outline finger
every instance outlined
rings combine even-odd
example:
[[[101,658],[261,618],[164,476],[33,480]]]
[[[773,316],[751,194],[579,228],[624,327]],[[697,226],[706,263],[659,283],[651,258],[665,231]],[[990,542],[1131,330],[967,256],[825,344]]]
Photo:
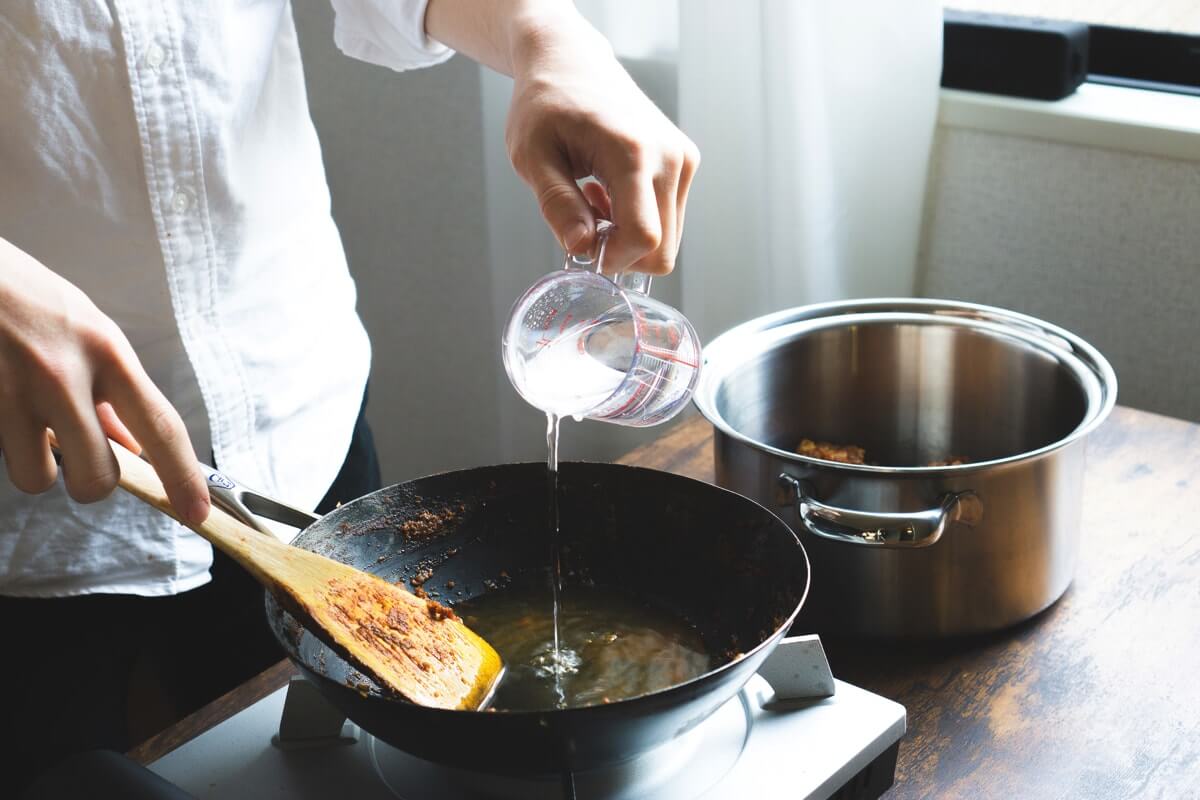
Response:
[[[13,412],[5,412],[4,428],[0,432],[0,448],[10,480],[18,490],[31,494],[39,494],[48,490],[56,481],[58,469],[52,454],[45,428],[26,415],[20,415]]]
[[[531,186],[536,196],[542,215],[566,252],[580,254],[590,251],[594,240],[595,222],[591,206],[576,183],[569,165],[560,152],[528,157],[529,166],[520,174]]]
[[[606,252],[605,272],[622,272],[658,249],[662,241],[662,226],[652,176],[642,171],[626,171],[608,183],[608,192],[612,202],[612,208],[616,227],[609,240]],[[656,264],[650,264],[659,270],[651,274],[660,274],[664,271]]]
[[[99,380],[100,393],[108,401],[140,445],[156,471],[174,508],[181,518],[193,524],[199,524],[207,518],[210,506],[208,489],[182,419],[138,364],[126,359],[103,373]]]
[[[661,232],[660,243],[658,247],[632,265],[631,270],[653,274],[667,274],[673,269],[676,249],[676,231],[678,168],[676,164],[666,163],[663,172],[656,176],[653,182]]]
[[[78,502],[85,503],[95,502],[109,496],[118,483],[119,467],[96,415],[94,405],[88,402],[79,402],[80,393],[73,392],[52,405],[49,422],[55,433],[62,458],[63,477],[69,495]],[[90,401],[90,390],[86,396]]]
[[[676,254],[682,241],[688,194],[700,162],[700,154],[698,149],[689,141],[684,153],[684,158],[680,174],[677,190],[676,237]]]
[[[117,415],[109,402],[103,401],[96,405],[96,413],[102,429],[107,436],[135,454],[140,455],[142,450],[141,446],[136,439]]]
[[[611,201],[607,191],[601,183],[595,180],[589,180],[581,186],[584,195],[596,215],[604,219],[611,220]]]

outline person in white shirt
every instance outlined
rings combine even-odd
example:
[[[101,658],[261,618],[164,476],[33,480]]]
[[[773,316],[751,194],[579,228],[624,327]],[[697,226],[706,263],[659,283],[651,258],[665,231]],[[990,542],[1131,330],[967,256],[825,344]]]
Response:
[[[142,643],[179,626],[206,645],[213,670],[246,648],[221,617],[262,618],[258,595],[239,588],[234,605],[210,599],[246,577],[220,561],[210,585],[210,547],[180,525],[114,490],[118,472],[107,438],[143,453],[155,467],[177,512],[187,520],[204,520],[210,504],[196,453],[256,487],[301,507],[349,499],[379,485],[368,433],[361,415],[371,355],[334,223],[317,139],[308,111],[296,35],[287,0],[256,3],[112,0],[104,5],[63,0],[17,0],[0,7],[0,454],[11,482],[0,480],[0,610],[7,632],[0,704],[8,730],[0,751],[4,767],[29,775],[72,748],[128,746],[124,694]],[[547,222],[566,250],[581,252],[592,246],[598,214],[617,223],[606,253],[612,266],[662,274],[673,267],[698,151],[635,86],[601,36],[564,0],[334,0],[336,44],[350,56],[402,71],[443,61],[456,50],[515,79],[505,141],[515,169],[532,188]],[[52,429],[60,444],[61,475],[47,435]],[[161,667],[166,644],[147,658]]]

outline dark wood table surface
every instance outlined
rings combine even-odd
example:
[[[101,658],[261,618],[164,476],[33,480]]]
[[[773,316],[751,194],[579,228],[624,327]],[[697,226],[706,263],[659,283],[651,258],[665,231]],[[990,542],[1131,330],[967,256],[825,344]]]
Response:
[[[1200,425],[1120,407],[1089,441],[1080,560],[1074,582],[1060,601],[1033,620],[999,634],[912,645],[824,640],[835,675],[901,703],[909,717],[890,800],[905,798],[1200,798]],[[293,671],[285,662],[136,748],[131,754],[146,764],[284,684]],[[712,481],[711,426],[697,416],[620,460]]]

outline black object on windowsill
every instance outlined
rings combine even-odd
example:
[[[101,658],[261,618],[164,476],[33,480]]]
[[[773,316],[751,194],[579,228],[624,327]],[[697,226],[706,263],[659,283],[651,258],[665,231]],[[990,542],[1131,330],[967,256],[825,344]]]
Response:
[[[959,11],[947,9],[944,13],[943,87],[1045,100],[1057,100],[1072,94],[1087,76],[1089,29],[1087,24],[1006,15]]]

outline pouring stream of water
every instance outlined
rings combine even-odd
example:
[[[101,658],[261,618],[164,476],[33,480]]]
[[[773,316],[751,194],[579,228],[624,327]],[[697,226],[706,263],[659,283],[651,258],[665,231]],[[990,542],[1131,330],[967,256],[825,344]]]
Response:
[[[551,570],[553,633],[553,650],[550,656],[549,668],[554,678],[559,708],[565,708],[567,703],[562,684],[562,674],[576,670],[575,659],[569,658],[562,650],[560,642],[559,613],[561,586],[561,566],[559,545],[558,472],[558,445],[560,418],[557,414],[547,412],[547,428],[546,437],[548,454],[547,461],[548,491],[548,524],[552,527],[550,531],[551,551]]]

